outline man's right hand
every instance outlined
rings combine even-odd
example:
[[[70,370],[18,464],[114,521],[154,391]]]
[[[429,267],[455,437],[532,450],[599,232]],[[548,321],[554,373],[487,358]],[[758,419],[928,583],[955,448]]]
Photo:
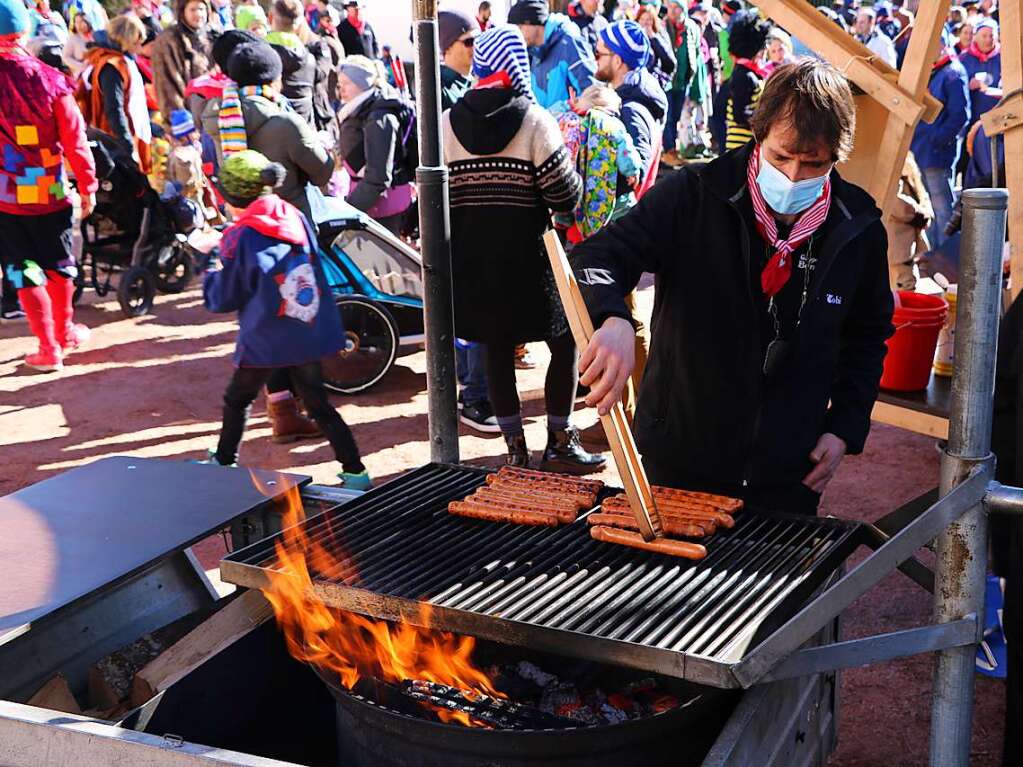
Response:
[[[580,383],[590,388],[590,392],[585,401],[588,406],[597,408],[600,415],[606,415],[619,399],[634,367],[635,343],[635,329],[631,323],[619,317],[609,317],[596,332],[580,357]]]

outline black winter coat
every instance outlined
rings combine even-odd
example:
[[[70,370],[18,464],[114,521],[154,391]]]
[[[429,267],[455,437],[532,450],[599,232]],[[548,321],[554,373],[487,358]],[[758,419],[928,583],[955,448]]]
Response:
[[[888,280],[886,234],[873,201],[864,191],[832,174],[833,201],[827,220],[814,237],[816,262],[801,323],[794,329],[789,354],[770,379],[764,375],[764,329],[770,322],[758,279],[767,248],[756,232],[745,176],[752,143],[697,170],[683,169],[657,184],[627,215],[576,247],[571,258],[596,327],[610,316],[631,317],[622,298],[635,288],[644,271],[656,276],[651,349],[640,391],[635,422],[636,438],[653,483],[730,491],[748,498],[755,491],[779,490],[810,493],[800,483],[813,467],[808,456],[822,433],[833,432],[847,443],[849,454],[863,451],[892,324],[893,302]]]
[[[364,22],[361,35],[346,17],[337,27],[338,38],[343,46],[346,56],[355,55],[362,55],[372,59],[379,59],[379,46],[373,29],[368,22]]]
[[[405,103],[393,88],[385,86],[364,102],[339,125],[337,154],[356,173],[359,183],[346,199],[350,204],[365,212],[370,210],[387,190],[414,181],[413,171],[403,161],[407,139],[399,118]],[[404,126],[405,133],[414,126]]]

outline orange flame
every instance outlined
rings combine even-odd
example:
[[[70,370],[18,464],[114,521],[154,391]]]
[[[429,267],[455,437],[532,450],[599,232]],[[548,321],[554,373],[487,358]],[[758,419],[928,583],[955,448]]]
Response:
[[[277,561],[274,569],[267,571],[270,582],[262,591],[272,606],[291,656],[337,674],[342,684],[350,690],[362,676],[397,684],[410,679],[430,681],[496,697],[506,697],[495,689],[487,675],[472,663],[475,638],[421,628],[406,622],[395,624],[328,607],[316,592],[312,573],[352,574],[351,561],[330,553],[318,540],[310,538],[302,525],[306,515],[298,490],[294,488],[285,495],[287,506],[282,519],[283,533],[275,545]],[[443,721],[454,721],[466,726],[481,726],[465,713],[432,707]],[[429,626],[429,608],[424,604],[418,622]],[[258,488],[260,481],[252,475]]]

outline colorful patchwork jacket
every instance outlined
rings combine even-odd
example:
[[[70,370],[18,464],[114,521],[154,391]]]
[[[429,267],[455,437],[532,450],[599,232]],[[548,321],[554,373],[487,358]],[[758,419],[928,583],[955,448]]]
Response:
[[[204,296],[206,308],[215,313],[239,312],[239,331],[233,362],[240,367],[283,367],[299,365],[333,355],[345,346],[344,330],[315,246],[315,237],[309,224],[297,208],[275,195],[266,195],[251,203],[225,232],[220,247],[223,270],[205,275]]]
[[[0,152],[0,212],[18,215],[42,215],[68,207],[68,180],[64,165],[65,158],[75,176],[80,194],[91,194],[97,190],[94,161],[86,139],[85,124],[74,98],[72,81],[60,72],[16,50],[4,50],[0,58]]]

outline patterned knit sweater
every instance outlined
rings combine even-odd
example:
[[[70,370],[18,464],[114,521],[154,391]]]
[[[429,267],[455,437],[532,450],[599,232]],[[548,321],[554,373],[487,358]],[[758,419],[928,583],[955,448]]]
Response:
[[[507,89],[471,91],[443,116],[445,159],[450,171],[450,196],[456,327],[460,338],[494,342],[523,342],[554,338],[569,330],[540,238],[550,224],[551,212],[572,212],[580,197],[582,185],[563,142],[556,120],[545,110]]]

